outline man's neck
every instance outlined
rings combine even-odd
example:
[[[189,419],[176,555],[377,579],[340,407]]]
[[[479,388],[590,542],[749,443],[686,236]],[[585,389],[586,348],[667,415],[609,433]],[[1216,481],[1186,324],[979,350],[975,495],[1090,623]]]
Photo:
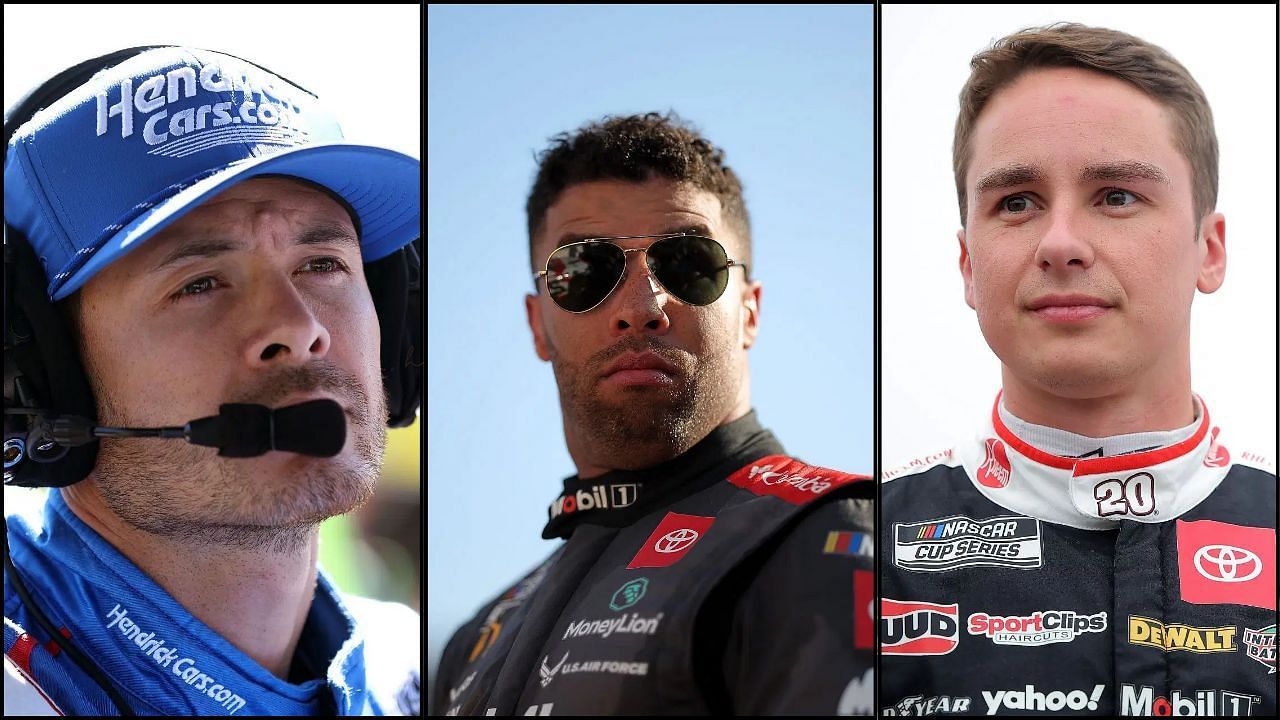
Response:
[[[1002,402],[1008,411],[1024,421],[1095,438],[1101,438],[1133,433],[1175,430],[1192,423],[1196,416],[1189,375],[1178,381],[1078,397],[1066,397],[1018,379],[1006,366],[1003,370],[1003,385]]]
[[[107,507],[92,477],[61,490],[69,509],[169,593],[188,612],[276,676],[287,681],[290,667],[315,591],[318,543],[317,531],[312,529],[309,539],[290,553],[282,554],[222,546],[198,545],[144,531],[125,523]]]
[[[575,465],[578,477],[585,479],[597,477],[617,469],[635,469],[652,466],[672,459],[687,451],[688,447],[675,455],[659,450],[652,453],[645,453],[641,451],[626,453],[625,457],[593,447],[585,440],[587,434],[576,432],[565,419],[565,432],[568,451]],[[721,427],[741,418],[751,411],[749,394],[743,394],[720,422],[697,439],[700,440],[717,427]],[[637,457],[648,458],[639,466],[633,464]],[[623,459],[630,461],[626,466],[618,462]],[[696,445],[696,440],[688,446]]]

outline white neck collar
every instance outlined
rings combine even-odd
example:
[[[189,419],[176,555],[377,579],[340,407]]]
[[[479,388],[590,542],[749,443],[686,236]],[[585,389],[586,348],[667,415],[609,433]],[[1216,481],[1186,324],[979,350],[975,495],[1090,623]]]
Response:
[[[1229,468],[1229,454],[1218,441],[1218,428],[1211,427],[1208,409],[1198,397],[1194,400],[1198,419],[1188,427],[1166,432],[1137,433],[1098,439],[1024,422],[1002,408],[999,395],[976,440],[959,448],[958,455],[975,487],[990,500],[1013,511],[1052,522],[1084,529],[1115,528],[1121,519],[1153,524],[1173,520],[1197,505],[1214,490]],[[1092,454],[1084,459],[1069,456]]]
[[[1001,400],[997,405],[1000,418],[1011,433],[1034,447],[1054,455],[1079,459],[1087,459],[1134,454],[1174,445],[1191,437],[1199,427],[1202,410],[1199,399],[1194,398],[1194,420],[1188,425],[1174,430],[1132,433],[1099,438],[1078,434],[1057,428],[1030,423],[1012,414]]]

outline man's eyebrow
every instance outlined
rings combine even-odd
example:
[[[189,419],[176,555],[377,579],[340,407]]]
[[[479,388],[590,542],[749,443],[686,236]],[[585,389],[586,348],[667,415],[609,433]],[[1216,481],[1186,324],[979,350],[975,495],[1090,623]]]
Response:
[[[187,241],[175,248],[158,263],[154,266],[153,271],[162,269],[191,258],[210,258],[230,252],[246,249],[245,243],[223,239],[206,237]],[[348,245],[359,251],[359,242],[350,231],[335,222],[310,226],[295,238],[295,245],[312,245],[325,244]]]
[[[684,234],[711,237],[711,229],[704,223],[690,223],[671,226],[656,235],[667,235]],[[556,247],[561,247],[565,245],[591,239],[598,239],[617,236],[603,236],[599,234],[581,233],[566,233],[559,238]]]
[[[154,266],[153,270],[160,270],[191,258],[209,258],[245,248],[243,243],[211,238],[200,238],[182,243],[171,251],[164,259]]]
[[[324,244],[347,245],[359,250],[359,242],[351,231],[337,223],[326,223],[313,226],[302,232],[296,240],[297,244],[303,245]]]
[[[1036,167],[1023,164],[1014,164],[991,170],[978,179],[975,189],[975,196],[980,196],[989,191],[1007,188],[1019,185],[1041,181],[1045,175]]]
[[[1170,180],[1165,172],[1153,164],[1137,161],[1119,161],[1087,165],[1081,175],[1083,180],[1092,181],[1150,180],[1164,184],[1169,184]]]

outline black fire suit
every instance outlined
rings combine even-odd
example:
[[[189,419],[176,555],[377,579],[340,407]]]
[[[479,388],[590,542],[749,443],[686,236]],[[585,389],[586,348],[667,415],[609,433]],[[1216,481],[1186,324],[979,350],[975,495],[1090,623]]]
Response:
[[[591,480],[567,479],[542,536],[568,538],[542,564],[490,602],[455,633],[442,655],[433,695],[432,713],[474,715],[787,713],[870,714],[873,708],[873,642],[872,482],[867,478],[809,466],[788,457],[770,432],[761,428],[753,413],[717,429],[675,460],[642,471],[615,471]]]
[[[1188,436],[1170,445],[1099,457],[1100,448],[1080,458],[1051,453],[1033,445],[1015,432],[999,401],[975,439],[882,477],[881,708],[884,714],[911,715],[937,713],[994,714],[1052,712],[1107,715],[1276,715],[1276,476],[1265,459],[1224,442],[1202,402],[1197,401],[1198,417]]]

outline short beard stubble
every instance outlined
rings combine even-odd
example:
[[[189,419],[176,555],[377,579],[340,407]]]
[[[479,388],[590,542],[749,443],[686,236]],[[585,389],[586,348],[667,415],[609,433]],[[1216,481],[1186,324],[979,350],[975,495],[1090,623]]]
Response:
[[[219,457],[214,449],[161,439],[115,439],[100,443],[94,475],[109,510],[135,528],[186,544],[210,545],[271,554],[295,554],[303,550],[317,526],[326,519],[358,509],[373,496],[386,444],[387,401],[381,383],[371,399],[361,388],[358,377],[326,361],[269,373],[247,391],[226,402],[250,402],[273,406],[292,393],[322,390],[343,399],[348,407],[348,431],[353,437],[354,454],[313,461],[295,475],[251,482],[242,471],[246,459]],[[111,393],[98,393],[99,415],[103,424],[127,425],[132,422]]]

